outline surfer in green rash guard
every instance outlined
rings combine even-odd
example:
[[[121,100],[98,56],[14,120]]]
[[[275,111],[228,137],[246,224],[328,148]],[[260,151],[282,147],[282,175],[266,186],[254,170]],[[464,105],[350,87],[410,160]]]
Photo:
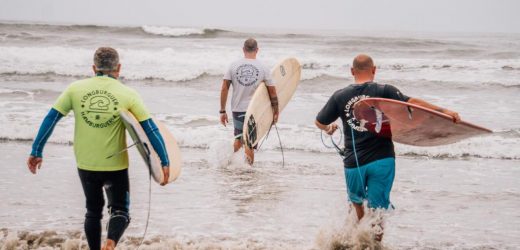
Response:
[[[459,115],[455,112],[441,108],[422,100],[404,95],[394,86],[386,84],[379,84],[374,82],[376,68],[371,57],[362,54],[355,57],[351,70],[355,83],[335,92],[317,115],[315,123],[317,127],[331,135],[337,130],[338,125],[334,123],[340,117],[344,127],[345,148],[343,155],[343,162],[348,198],[355,210],[359,220],[364,216],[363,202],[367,199],[367,206],[372,209],[380,208],[387,209],[391,206],[390,201],[390,194],[395,174],[395,157],[394,146],[391,138],[380,137],[367,131],[360,122],[353,117],[352,107],[357,102],[368,97],[381,97],[415,104],[444,113],[452,117],[455,122],[461,121]],[[382,232],[375,235],[376,240],[382,240]]]
[[[154,148],[161,160],[162,169],[165,177],[162,185],[168,183],[169,171],[169,161],[162,136],[137,92],[118,81],[121,66],[118,53],[114,48],[102,47],[95,51],[93,70],[97,76],[72,83],[67,88],[59,97],[45,118],[34,141],[30,155],[27,161],[28,168],[34,174],[40,169],[43,159],[42,153],[45,144],[59,120],[73,109],[75,120],[74,149],[78,171],[86,200],[86,210],[84,228],[90,250],[99,250],[101,246],[101,222],[103,209],[105,202],[103,191],[105,189],[110,217],[107,224],[107,239],[102,249],[113,250],[130,222],[129,207],[130,201],[128,167],[129,163],[126,148],[125,128],[119,116],[120,110],[126,110],[132,113],[140,123]]]
[[[235,140],[234,141],[234,152],[238,151],[242,147],[243,141],[242,133],[245,115],[249,104],[255,91],[263,80],[267,87],[274,115],[273,119],[273,123],[277,122],[279,113],[278,100],[275,84],[271,77],[270,70],[266,67],[257,59],[258,47],[257,41],[252,38],[248,38],[244,43],[243,49],[244,57],[232,63],[225,72],[222,83],[220,99],[220,121],[222,125],[226,126],[228,119],[226,108],[227,99],[230,86],[233,86],[233,93],[231,102],[231,106],[233,118]],[[245,146],[245,153],[249,164],[253,164],[254,160],[254,150]]]

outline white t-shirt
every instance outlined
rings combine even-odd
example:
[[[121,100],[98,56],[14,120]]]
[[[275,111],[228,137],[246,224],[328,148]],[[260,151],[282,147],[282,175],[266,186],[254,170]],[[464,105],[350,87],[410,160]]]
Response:
[[[223,78],[225,80],[231,80],[233,88],[233,93],[231,103],[231,108],[233,112],[246,112],[250,101],[256,89],[263,80],[267,86],[274,86],[269,69],[263,65],[259,60],[243,58],[232,63],[226,71]]]

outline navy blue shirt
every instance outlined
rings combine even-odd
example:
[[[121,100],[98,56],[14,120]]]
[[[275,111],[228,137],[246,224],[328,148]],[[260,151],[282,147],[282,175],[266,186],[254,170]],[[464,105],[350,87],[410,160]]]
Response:
[[[363,99],[371,97],[375,97],[392,99],[400,101],[407,102],[410,98],[404,95],[395,87],[391,85],[383,85],[371,82],[360,84],[353,84],[337,91],[333,94],[317,116],[316,120],[322,124],[327,125],[340,118],[343,123],[345,143],[345,153],[344,166],[347,168],[353,168],[357,167],[353,150],[351,128],[354,131],[355,145],[359,163],[360,166],[367,164],[374,161],[390,157],[395,157],[394,146],[391,138],[378,137],[377,135],[369,132],[354,118],[353,111],[353,107],[355,103]]]

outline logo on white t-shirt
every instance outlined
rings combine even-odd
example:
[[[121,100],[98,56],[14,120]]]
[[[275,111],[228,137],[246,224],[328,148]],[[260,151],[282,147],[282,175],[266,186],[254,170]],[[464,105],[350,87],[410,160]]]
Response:
[[[244,86],[250,86],[257,82],[259,78],[259,72],[260,72],[258,68],[251,64],[242,64],[237,68],[236,73],[236,77],[238,81],[238,83]]]

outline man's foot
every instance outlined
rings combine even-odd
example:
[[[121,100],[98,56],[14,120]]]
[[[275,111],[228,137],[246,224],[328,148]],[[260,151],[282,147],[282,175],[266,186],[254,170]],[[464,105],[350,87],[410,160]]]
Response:
[[[374,240],[381,242],[383,237],[384,231],[383,233],[383,228],[382,224],[372,224],[372,226],[374,230]]]
[[[379,242],[381,242],[383,237],[383,233],[377,233],[374,235],[374,239]]]
[[[251,165],[252,167],[254,160],[254,152],[253,150],[255,149],[251,149],[246,146],[245,149],[245,153],[246,159],[250,166]]]
[[[116,245],[114,241],[110,239],[107,239],[106,244],[105,242],[105,246],[102,247],[102,250],[113,250],[115,249],[115,245]]]
[[[253,164],[254,160],[253,160],[247,155],[244,157],[246,158],[246,162],[251,166],[253,166]]]

